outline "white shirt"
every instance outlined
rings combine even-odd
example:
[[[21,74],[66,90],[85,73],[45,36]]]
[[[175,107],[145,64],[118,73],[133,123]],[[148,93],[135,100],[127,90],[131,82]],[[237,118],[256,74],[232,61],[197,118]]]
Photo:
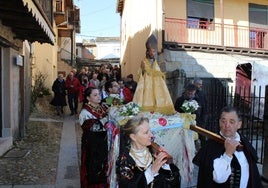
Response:
[[[79,115],[79,122],[81,126],[83,124],[85,120],[90,119],[97,119],[96,117],[87,110],[86,109],[82,109]],[[105,117],[101,119],[100,120],[103,125],[109,120],[107,119],[109,118]]]
[[[147,182],[147,184],[149,184],[155,179],[153,178],[159,174],[160,173],[153,174],[151,168],[151,164],[145,171],[145,175]],[[166,163],[161,167],[166,170],[171,170],[169,164],[166,164]]]
[[[222,183],[226,182],[231,174],[231,165],[232,157],[230,157],[224,153],[221,157],[217,158],[213,161],[213,169],[214,167],[213,176],[213,180],[218,183]],[[238,160],[239,163],[241,168],[241,175],[240,184],[240,188],[246,188],[248,183],[249,175],[249,165],[247,160],[243,151],[238,152],[236,151],[235,150],[234,154]],[[236,133],[235,140],[240,141],[240,137],[238,133]]]

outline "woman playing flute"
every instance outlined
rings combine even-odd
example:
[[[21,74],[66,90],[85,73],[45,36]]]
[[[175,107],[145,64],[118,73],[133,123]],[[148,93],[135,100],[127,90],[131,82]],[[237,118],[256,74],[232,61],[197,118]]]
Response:
[[[167,186],[176,188],[180,187],[180,177],[179,170],[173,163],[167,164],[167,160],[168,154],[162,147],[156,154],[151,151],[149,146],[151,145],[153,135],[152,134],[149,127],[149,119],[141,116],[137,116],[129,120],[124,126],[120,127],[121,131],[120,152],[117,162],[116,168],[119,186],[121,188],[145,188],[149,187],[158,188],[163,188]]]

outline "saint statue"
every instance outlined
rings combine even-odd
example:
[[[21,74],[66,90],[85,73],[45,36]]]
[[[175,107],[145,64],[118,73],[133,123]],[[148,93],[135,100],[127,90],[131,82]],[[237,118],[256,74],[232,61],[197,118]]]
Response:
[[[158,112],[163,114],[170,115],[176,113],[176,112],[165,81],[165,75],[161,71],[155,58],[157,51],[157,41],[156,37],[152,34],[146,41],[146,58],[141,62],[141,66],[139,76],[138,84],[133,99],[133,101],[141,106],[142,111]]]

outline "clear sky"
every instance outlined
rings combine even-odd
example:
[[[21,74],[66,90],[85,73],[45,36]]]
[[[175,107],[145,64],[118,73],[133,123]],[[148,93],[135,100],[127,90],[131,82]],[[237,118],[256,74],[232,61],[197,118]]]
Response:
[[[77,37],[87,38],[104,37],[119,37],[120,35],[120,17],[119,13],[116,13],[116,4],[117,0],[74,0],[74,4],[80,8],[80,20],[81,30],[80,34],[77,34]]]

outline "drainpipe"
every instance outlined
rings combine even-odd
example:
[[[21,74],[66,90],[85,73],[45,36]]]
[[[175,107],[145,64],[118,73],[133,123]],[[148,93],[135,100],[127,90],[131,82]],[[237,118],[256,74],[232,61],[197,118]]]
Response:
[[[73,48],[74,44],[73,46],[74,40],[74,29],[72,29],[71,32],[71,66],[73,66]]]
[[[224,48],[224,11],[223,0],[220,0],[220,4],[221,14],[221,44]]]

